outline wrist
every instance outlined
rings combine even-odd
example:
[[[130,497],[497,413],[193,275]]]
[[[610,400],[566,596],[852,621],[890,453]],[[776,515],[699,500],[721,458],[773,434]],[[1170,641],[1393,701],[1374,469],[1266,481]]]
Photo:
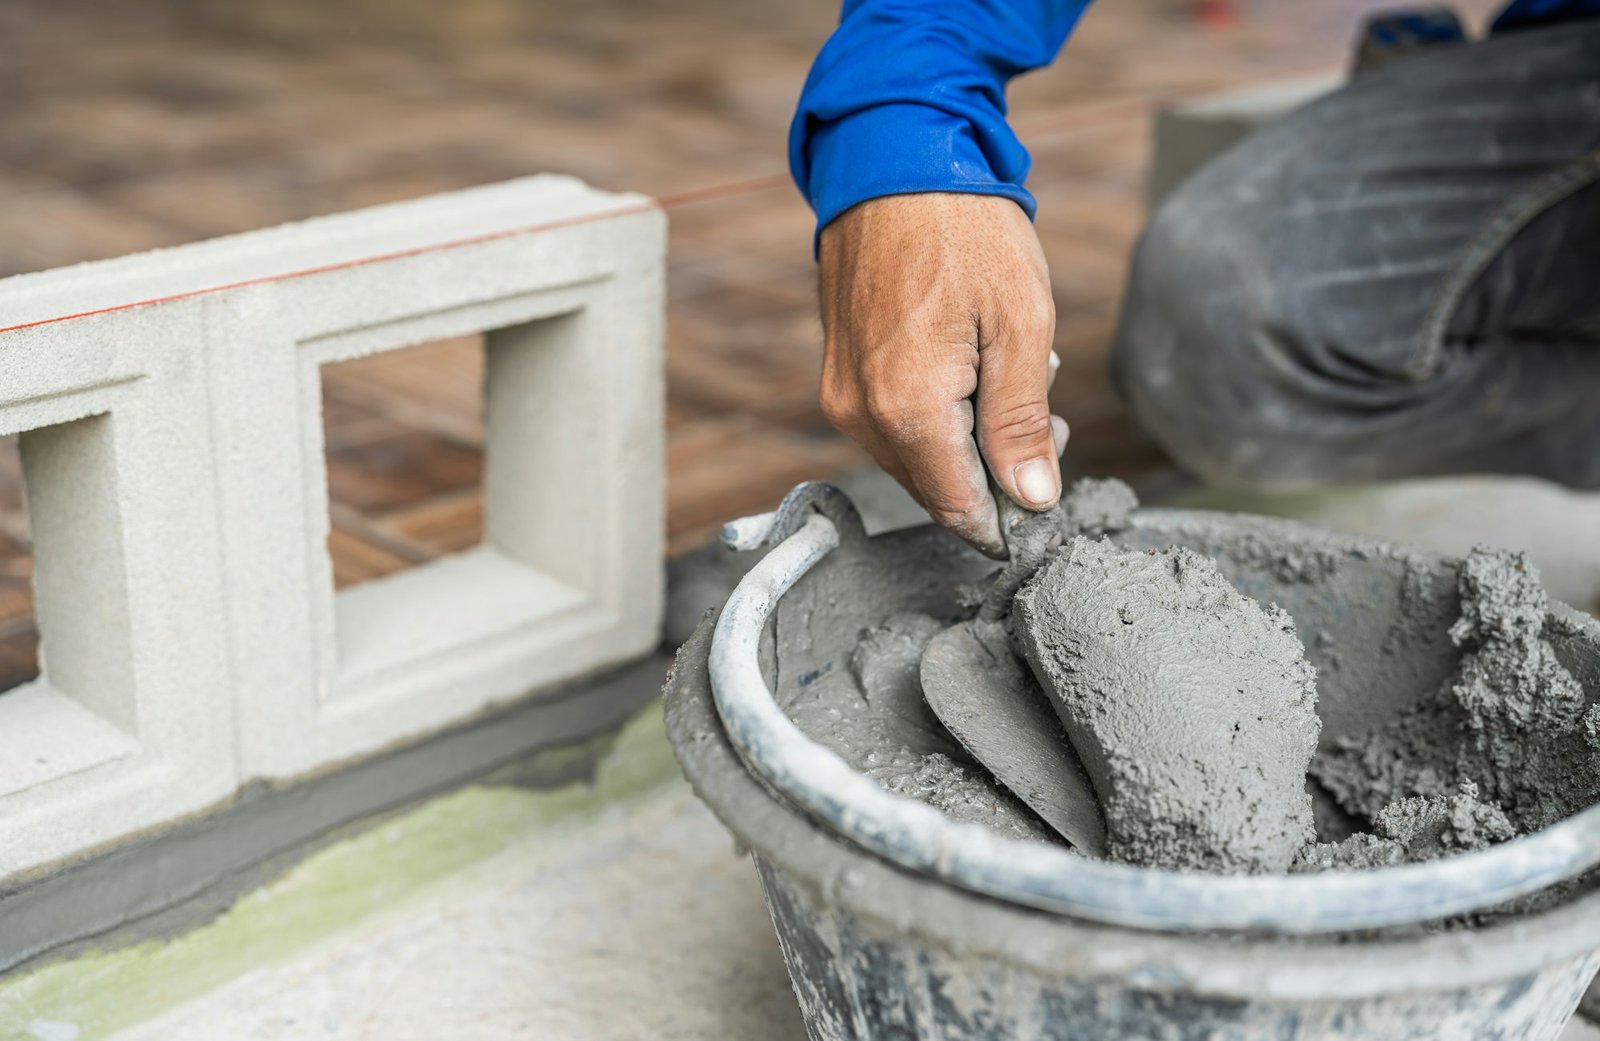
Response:
[[[822,232],[840,216],[862,203],[887,196],[944,193],[998,196],[1010,199],[1032,219],[1036,204],[1032,195],[1020,183],[997,176],[975,138],[967,121],[937,108],[916,104],[889,104],[858,111],[813,131],[805,149],[806,173],[800,184],[817,214],[818,246]]]

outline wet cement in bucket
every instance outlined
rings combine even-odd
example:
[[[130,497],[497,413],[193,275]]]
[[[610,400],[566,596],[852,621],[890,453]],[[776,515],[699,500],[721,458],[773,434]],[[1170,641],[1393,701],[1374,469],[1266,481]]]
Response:
[[[1517,554],[1476,550],[1459,572],[1460,617],[1449,634],[1461,657],[1446,683],[1370,732],[1346,735],[1318,753],[1315,676],[1289,615],[1237,591],[1204,555],[1187,548],[1131,549],[1095,539],[1125,527],[1132,494],[1116,482],[1080,482],[1062,503],[1064,543],[1022,588],[1010,621],[1015,651],[1031,665],[1089,772],[1106,817],[1109,857],[1147,865],[1233,872],[1361,868],[1433,857],[1492,844],[1556,821],[1600,797],[1600,718],[1546,640],[1547,606],[1536,572]],[[794,607],[780,620],[774,653],[781,667],[786,645],[833,641],[853,646],[846,678],[814,669],[779,686],[798,725],[885,786],[1017,839],[1061,841],[951,739],[921,700],[917,663],[929,640],[945,626],[969,616],[989,582],[963,552],[929,540],[929,559],[890,575],[861,562],[847,584],[868,600],[888,583],[914,590],[884,602],[916,602],[920,610],[891,612],[863,632],[832,632],[811,607]],[[1355,821],[1355,834],[1315,833],[1307,784],[1324,789]],[[1332,573],[1314,553],[1276,563],[1312,587]],[[925,577],[946,572],[974,573],[961,594]],[[1439,625],[1433,614],[1418,610],[1415,625]]]

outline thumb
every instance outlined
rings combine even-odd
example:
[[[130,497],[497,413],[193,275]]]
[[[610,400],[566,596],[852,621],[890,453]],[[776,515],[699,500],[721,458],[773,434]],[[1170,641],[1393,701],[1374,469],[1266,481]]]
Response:
[[[1016,337],[998,338],[980,352],[975,424],[979,447],[997,484],[1015,502],[1038,511],[1054,505],[1061,495],[1061,480],[1055,434],[1047,398],[1049,376],[1049,336],[1037,343],[1025,342]]]

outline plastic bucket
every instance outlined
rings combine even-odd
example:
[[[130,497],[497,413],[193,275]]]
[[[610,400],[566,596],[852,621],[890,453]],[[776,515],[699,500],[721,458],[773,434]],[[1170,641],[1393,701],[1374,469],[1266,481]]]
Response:
[[[895,863],[842,838],[753,774],[731,742],[713,700],[710,663],[713,622],[709,618],[681,650],[666,690],[668,730],[686,775],[700,796],[753,855],[808,1029],[814,1041],[909,1039],[1152,1041],[1355,1038],[1365,1041],[1486,1038],[1549,1041],[1558,1036],[1600,964],[1600,894],[1583,884],[1558,907],[1480,927],[1431,932],[1413,928],[1298,936],[1265,930],[1211,931],[1134,927],[1005,900]],[[1327,740],[1371,726],[1370,705],[1353,715],[1341,695],[1374,682],[1378,648],[1403,628],[1418,645],[1401,651],[1410,669],[1384,673],[1394,711],[1442,680],[1454,663],[1444,631],[1455,610],[1454,561],[1416,555],[1396,546],[1336,537],[1288,522],[1148,509],[1119,541],[1153,547],[1182,543],[1212,554],[1241,590],[1289,609],[1324,676],[1322,713]],[[850,597],[837,594],[871,578],[873,557],[924,552],[943,533],[920,529],[861,542],[854,554],[823,561],[799,581],[833,586],[807,609],[864,612],[862,625],[874,623],[899,595],[880,581]],[[1600,631],[1592,621],[1558,605],[1557,654],[1589,688],[1600,678]],[[904,595],[925,601],[964,577],[952,566]],[[850,648],[812,647],[817,662],[848,655]],[[1439,626],[1399,625],[1402,610],[1411,619],[1437,616]],[[1307,574],[1332,566],[1337,581],[1307,582]],[[1165,876],[1149,871],[1142,878],[1158,897]]]

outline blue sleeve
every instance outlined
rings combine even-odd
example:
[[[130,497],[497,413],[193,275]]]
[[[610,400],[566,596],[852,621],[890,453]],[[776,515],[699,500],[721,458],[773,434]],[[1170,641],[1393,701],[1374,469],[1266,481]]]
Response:
[[[1051,62],[1090,0],[845,0],[840,25],[819,53],[804,86],[789,138],[790,171],[816,213],[818,231],[851,205],[880,196],[915,192],[946,191],[998,195],[1014,199],[1032,218],[1035,201],[1023,186],[1030,165],[1029,155],[1006,122],[1005,86],[1012,77]]]

